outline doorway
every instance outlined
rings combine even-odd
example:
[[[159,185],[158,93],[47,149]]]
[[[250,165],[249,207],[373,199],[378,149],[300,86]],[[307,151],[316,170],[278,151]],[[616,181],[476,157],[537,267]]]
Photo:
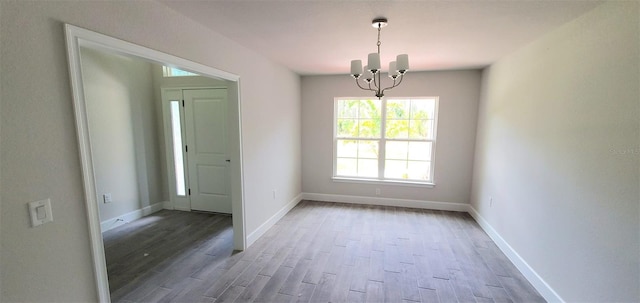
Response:
[[[174,209],[203,211],[232,214],[229,166],[231,161],[228,148],[228,96],[226,88],[163,88],[162,93],[162,102],[167,160],[167,167],[172,168],[169,174],[170,194],[171,203]]]
[[[84,47],[143,60],[157,64],[174,67],[178,67],[183,70],[220,80],[225,82],[227,87],[229,116],[228,124],[229,128],[228,146],[230,162],[229,167],[232,206],[233,248],[237,250],[244,250],[246,242],[242,169],[241,122],[239,76],[171,55],[71,25],[65,23],[65,31],[68,59],[72,89],[75,118],[79,147],[86,206],[87,218],[96,284],[100,302],[110,302],[109,287],[98,206],[99,197],[96,182],[86,102],[85,98],[80,48]]]

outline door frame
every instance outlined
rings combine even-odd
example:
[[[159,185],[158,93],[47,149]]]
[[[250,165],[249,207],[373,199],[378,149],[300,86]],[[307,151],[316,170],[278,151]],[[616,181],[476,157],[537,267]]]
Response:
[[[176,178],[174,170],[169,168],[174,166],[174,155],[171,120],[170,105],[171,100],[166,97],[170,91],[177,91],[205,89],[226,89],[228,95],[228,90],[227,86],[170,86],[160,88],[161,93],[163,126],[164,136],[167,171],[170,198],[169,205],[165,204],[165,208],[174,209],[184,211],[192,211],[190,197],[182,198],[177,195],[175,187],[170,184],[175,184]],[[190,182],[187,166],[187,161],[185,161],[185,175],[187,188]],[[184,140],[186,140],[186,128],[183,123],[182,135]],[[185,119],[184,114],[184,110],[181,110],[181,122],[184,123]],[[227,112],[227,116],[231,116],[231,112],[228,105]],[[185,159],[188,158],[188,153],[183,152]],[[227,156],[231,153],[229,148],[227,148]],[[229,125],[231,121],[227,117],[227,124]],[[233,193],[230,190],[231,198]],[[229,141],[226,145],[229,147]],[[230,176],[226,177],[230,180]],[[229,103],[228,97],[227,104]]]
[[[80,46],[136,58],[159,64],[175,67],[206,76],[227,81],[228,85],[228,106],[233,114],[229,118],[229,133],[229,155],[231,159],[230,172],[231,178],[233,237],[234,249],[241,250],[246,248],[246,236],[242,152],[240,77],[234,74],[122,40],[65,23],[65,35],[77,134],[78,140],[86,207],[86,211],[94,271],[95,282],[98,290],[98,298],[100,302],[110,302],[110,296],[103,240],[100,225],[96,184],[90,138],[88,128],[88,122],[80,57]]]

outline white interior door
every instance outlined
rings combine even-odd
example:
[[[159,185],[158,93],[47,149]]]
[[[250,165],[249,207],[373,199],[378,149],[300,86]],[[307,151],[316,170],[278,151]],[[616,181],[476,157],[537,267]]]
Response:
[[[229,178],[229,167],[227,145],[227,89],[183,89],[186,136],[186,145],[185,150],[186,154],[191,206],[191,210],[197,210],[232,214]]]

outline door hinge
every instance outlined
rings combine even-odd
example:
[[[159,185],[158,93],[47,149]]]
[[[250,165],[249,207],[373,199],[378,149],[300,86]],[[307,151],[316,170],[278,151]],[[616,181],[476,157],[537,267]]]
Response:
[[[182,101],[182,105],[184,108],[185,104],[185,102],[183,99]]]
[[[191,190],[189,187],[188,192],[189,197],[191,194]]]
[[[188,145],[185,145],[185,152],[188,152]]]

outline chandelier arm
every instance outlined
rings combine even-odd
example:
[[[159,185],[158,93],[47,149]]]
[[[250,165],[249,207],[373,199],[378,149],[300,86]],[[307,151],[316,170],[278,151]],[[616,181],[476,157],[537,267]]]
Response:
[[[381,73],[379,70],[377,73],[373,75],[373,80],[374,86],[376,89],[377,90],[373,90],[378,92],[380,91],[381,83],[380,75]],[[376,83],[376,75],[378,76],[377,80],[378,80]]]
[[[375,76],[374,74],[373,80],[368,83],[369,86],[369,90],[375,92],[377,92],[379,88],[378,87],[376,83],[375,82]],[[374,83],[374,85],[372,88],[371,83]]]
[[[360,81],[359,83],[358,79],[355,79],[356,83],[360,89],[361,88],[363,90],[375,91],[375,90],[370,88],[370,84],[369,83],[369,88],[368,88],[361,86]]]
[[[381,90],[383,91],[381,92],[384,92],[386,90],[391,89],[397,86],[399,84],[396,84],[396,79],[393,80],[393,85],[385,88]]]
[[[399,80],[396,84],[396,79],[394,79],[393,85],[389,87],[383,89],[382,92],[383,94],[385,90],[394,88],[398,86],[399,86],[403,79],[403,76],[405,75],[400,75]]]
[[[392,87],[398,86],[400,85],[403,79],[404,75],[405,74],[401,74],[400,77],[400,79],[397,84],[393,84],[395,85]],[[395,83],[395,81],[393,82]]]

